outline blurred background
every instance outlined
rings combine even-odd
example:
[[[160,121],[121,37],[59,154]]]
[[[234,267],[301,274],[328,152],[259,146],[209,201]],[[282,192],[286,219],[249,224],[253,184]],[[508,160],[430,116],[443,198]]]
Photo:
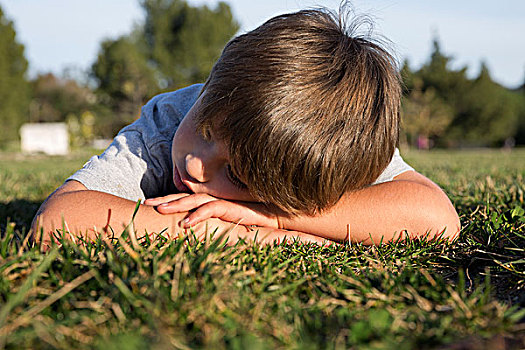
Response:
[[[341,1],[272,0],[260,1],[232,0],[228,2],[168,0],[0,0],[0,150],[20,150],[20,128],[27,123],[62,123],[69,134],[68,142],[73,149],[93,145],[101,147],[124,126],[139,117],[141,106],[154,95],[204,81],[226,42],[235,35],[252,29],[274,15],[316,6],[338,9]],[[441,1],[437,2],[369,0],[351,2],[356,12],[371,15],[376,24],[375,32],[391,39],[405,84],[403,104],[402,146],[424,149],[436,148],[513,147],[525,144],[525,23],[525,2],[508,0],[497,4],[487,1]]]

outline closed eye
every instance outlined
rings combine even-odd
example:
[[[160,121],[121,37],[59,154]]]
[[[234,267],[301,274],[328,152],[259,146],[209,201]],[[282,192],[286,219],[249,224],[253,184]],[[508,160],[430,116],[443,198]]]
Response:
[[[213,136],[212,137],[211,127],[207,126],[203,126],[199,128],[198,129],[198,133],[199,131],[202,137],[205,141],[209,142],[212,140]]]
[[[229,163],[226,168],[226,173],[228,178],[230,182],[240,189],[246,189],[247,187],[238,177],[234,175],[230,165]]]

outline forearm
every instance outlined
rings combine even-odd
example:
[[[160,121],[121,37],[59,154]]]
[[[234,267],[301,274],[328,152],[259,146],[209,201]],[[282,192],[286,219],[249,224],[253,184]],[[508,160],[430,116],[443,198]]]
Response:
[[[281,219],[283,228],[310,233],[333,240],[342,241],[348,240],[370,244],[377,244],[382,241],[387,241],[408,235],[412,237],[428,235],[429,239],[444,231],[444,237],[454,237],[459,230],[459,221],[454,208],[444,193],[434,184],[429,180],[416,173],[409,181],[399,180],[373,186],[347,194],[332,208],[328,211],[312,217],[305,216]]]
[[[105,193],[87,190],[73,191],[59,191],[54,194],[43,204],[33,222],[33,236],[35,241],[40,241],[48,246],[58,231],[60,236],[65,228],[65,239],[76,240],[80,238],[90,241],[95,239],[100,235],[118,238],[127,226],[131,223],[136,206],[135,202]],[[195,225],[191,230],[200,240],[214,233],[216,238],[220,236],[228,239],[228,244],[234,244],[240,239],[266,244],[288,240],[299,239],[304,242],[311,242],[322,244],[327,241],[317,236],[305,233],[262,227],[246,227],[241,225],[212,218]],[[133,221],[133,228],[139,238],[147,234],[152,235],[162,233],[166,237],[174,238],[181,234],[186,235],[190,230],[182,228],[182,220],[187,216],[186,212],[167,215],[158,213],[153,206],[140,205]]]
[[[107,233],[118,237],[131,222],[136,205],[134,202],[105,193],[94,191],[85,190],[54,194],[41,207],[33,223],[33,230],[36,239],[42,233],[44,240],[49,240],[51,232],[61,231],[63,227],[69,232],[77,237],[84,237],[92,241],[98,234]],[[140,205],[133,221],[133,227],[138,236],[142,236],[145,232],[152,233],[159,233],[163,231],[167,234],[173,234],[182,231],[179,224],[184,217],[184,213],[175,214],[167,216],[159,214],[151,207]],[[70,238],[68,233],[65,238]]]

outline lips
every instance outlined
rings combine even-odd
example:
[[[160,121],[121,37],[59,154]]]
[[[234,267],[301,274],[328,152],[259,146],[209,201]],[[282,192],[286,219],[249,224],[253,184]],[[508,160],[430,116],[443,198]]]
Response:
[[[173,181],[175,186],[180,193],[185,192],[187,193],[192,191],[183,183],[179,172],[176,166],[174,166],[173,177]]]

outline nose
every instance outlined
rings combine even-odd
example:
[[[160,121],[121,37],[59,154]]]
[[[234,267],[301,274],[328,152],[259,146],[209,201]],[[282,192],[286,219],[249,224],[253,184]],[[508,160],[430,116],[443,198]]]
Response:
[[[186,171],[190,177],[198,182],[205,182],[209,179],[206,178],[204,163],[201,157],[197,157],[191,154],[187,154],[185,160],[186,164]]]
[[[198,182],[203,183],[210,181],[213,174],[214,170],[217,166],[211,156],[199,156],[192,154],[188,154],[185,159],[186,163],[186,170],[189,176],[194,180]]]

